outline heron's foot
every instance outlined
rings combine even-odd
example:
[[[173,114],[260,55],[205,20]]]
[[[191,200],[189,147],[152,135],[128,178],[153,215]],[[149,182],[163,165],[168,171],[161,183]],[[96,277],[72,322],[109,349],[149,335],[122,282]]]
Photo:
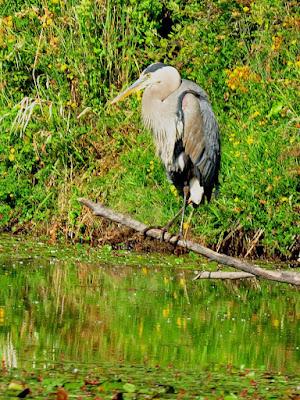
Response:
[[[181,241],[183,238],[183,236],[181,232],[180,231],[177,235],[173,235],[170,240],[170,243],[176,248],[180,239]]]
[[[148,226],[140,233],[142,233],[144,238],[146,238],[148,231],[153,230],[151,229],[156,229],[161,231],[161,235],[159,239],[161,242],[165,241],[165,235],[167,231],[167,229],[166,227],[156,226]]]

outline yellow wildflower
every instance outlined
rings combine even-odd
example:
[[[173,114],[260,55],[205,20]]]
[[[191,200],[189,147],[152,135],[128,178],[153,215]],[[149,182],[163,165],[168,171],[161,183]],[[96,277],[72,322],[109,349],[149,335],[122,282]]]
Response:
[[[63,72],[69,67],[65,64],[62,64],[60,68],[61,72]]]
[[[239,17],[241,15],[240,12],[235,10],[236,11],[232,11],[231,15],[234,17]]]
[[[226,82],[228,86],[231,90],[238,90],[241,92],[246,93],[248,90],[246,86],[247,81],[248,82],[257,82],[261,79],[260,78],[257,73],[252,72],[249,66],[239,66],[231,70],[227,70],[225,71],[228,76],[228,78]]]
[[[255,111],[251,116],[250,114],[250,119],[253,119],[260,115],[260,112],[259,111]]]
[[[53,24],[53,20],[52,18],[53,14],[47,9],[45,9],[45,14],[39,18],[41,22],[43,27],[45,28],[52,25]]]
[[[12,163],[15,159],[15,148],[11,147],[10,150],[10,152],[8,158]]]
[[[250,11],[250,8],[246,6],[244,8],[243,6],[243,11],[246,13]]]
[[[6,17],[5,17],[2,19],[3,25],[9,28],[12,28],[13,27],[13,23],[12,16],[8,16]]]
[[[169,307],[165,308],[163,310],[163,317],[166,318],[169,316],[170,312],[170,311]]]
[[[59,39],[58,37],[54,37],[54,36],[50,38],[50,42],[49,43],[51,47],[57,48],[59,43]]]
[[[279,320],[277,319],[273,319],[272,322],[272,324],[274,328],[278,328],[280,324]]]
[[[249,135],[246,140],[246,141],[248,145],[252,145],[254,142],[254,138],[250,135]]]
[[[272,39],[272,44],[271,49],[274,51],[278,51],[280,48],[282,44],[282,42],[283,40],[281,36],[273,36]]]
[[[270,192],[273,188],[273,186],[272,185],[268,185],[265,191],[268,192]]]
[[[189,223],[188,222],[184,222],[183,225],[183,230],[186,231],[187,231],[189,227]]]
[[[284,202],[288,202],[289,201],[288,197],[284,196],[280,198],[280,202],[283,203]]]
[[[137,99],[140,101],[142,97],[142,92],[141,91],[137,91],[136,94]]]
[[[180,278],[179,283],[180,286],[185,287],[186,283],[185,279],[184,278]]]
[[[5,312],[4,308],[1,307],[0,310],[0,323],[3,322],[5,316]]]
[[[174,197],[178,198],[179,197],[178,194],[176,187],[173,185],[171,185],[170,188],[170,190]]]
[[[148,269],[145,267],[142,268],[142,273],[145,275],[149,274],[148,273]]]

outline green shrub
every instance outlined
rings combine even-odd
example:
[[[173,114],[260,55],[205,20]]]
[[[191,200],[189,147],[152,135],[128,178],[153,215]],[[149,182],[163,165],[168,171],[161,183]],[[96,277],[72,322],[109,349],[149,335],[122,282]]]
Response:
[[[295,159],[299,154],[299,108],[297,83],[300,67],[297,30],[298,19],[296,2],[242,1],[225,0],[151,1],[57,0],[42,1],[4,1],[0,5],[0,225],[1,230],[22,228],[29,224],[37,229],[45,224],[58,224],[60,232],[85,232],[84,223],[75,197],[83,195],[103,201],[120,210],[132,213],[146,222],[164,223],[177,211],[181,201],[167,181],[161,164],[155,156],[151,136],[142,129],[139,115],[140,103],[138,98],[129,99],[118,108],[108,107],[106,102],[120,89],[138,76],[142,68],[155,61],[163,61],[177,67],[183,76],[199,83],[209,94],[220,125],[222,140],[221,190],[219,198],[197,210],[193,218],[193,233],[209,245],[234,254],[273,255],[290,258],[296,257],[297,231],[296,215],[299,210],[299,165]]]

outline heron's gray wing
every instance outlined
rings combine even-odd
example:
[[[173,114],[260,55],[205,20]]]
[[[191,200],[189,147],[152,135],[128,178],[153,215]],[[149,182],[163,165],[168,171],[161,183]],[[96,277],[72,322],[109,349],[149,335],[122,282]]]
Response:
[[[183,133],[182,138],[184,150],[191,160],[195,167],[195,172],[199,171],[200,175],[200,181],[204,188],[207,197],[210,198],[213,187],[218,181],[218,175],[220,164],[220,146],[218,125],[211,107],[207,99],[197,92],[190,90],[185,90],[179,98],[179,118],[181,118],[183,126]]]

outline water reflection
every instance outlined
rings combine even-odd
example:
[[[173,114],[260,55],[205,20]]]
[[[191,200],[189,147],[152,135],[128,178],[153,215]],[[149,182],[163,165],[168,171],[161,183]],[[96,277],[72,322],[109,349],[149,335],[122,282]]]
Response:
[[[192,272],[167,267],[149,266],[146,258],[137,266],[118,265],[119,257],[115,258],[115,266],[75,261],[70,262],[47,256],[34,255],[20,259],[2,255],[0,309],[0,353],[8,366],[31,368],[39,361],[47,363],[63,361],[98,363],[144,363],[151,365],[174,365],[180,368],[196,369],[223,364],[231,364],[248,368],[266,367],[275,371],[295,371],[300,365],[300,307],[299,292],[288,287],[274,284],[265,284],[260,287],[207,282],[192,282]]]

